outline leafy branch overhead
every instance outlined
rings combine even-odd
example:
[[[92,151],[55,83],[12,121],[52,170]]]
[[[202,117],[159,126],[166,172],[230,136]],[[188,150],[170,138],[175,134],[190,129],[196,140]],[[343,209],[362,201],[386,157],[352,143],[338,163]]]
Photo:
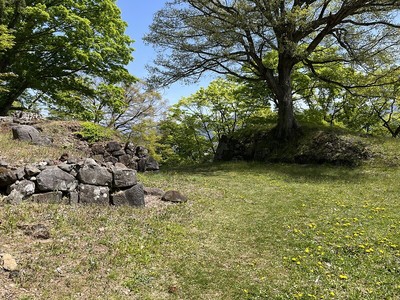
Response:
[[[126,24],[121,18],[120,11],[116,5],[115,0],[81,1],[73,0],[69,1],[23,0],[1,0],[0,28],[4,28],[15,36],[13,45],[4,51],[0,51],[0,73],[12,73],[17,76],[8,80],[5,87],[9,92],[0,94],[0,114],[6,114],[13,102],[19,98],[28,90],[41,92],[45,95],[57,100],[67,91],[71,91],[85,95],[93,94],[92,84],[93,78],[100,78],[108,83],[130,82],[134,81],[133,76],[129,74],[125,67],[132,59],[131,39],[125,34]]]

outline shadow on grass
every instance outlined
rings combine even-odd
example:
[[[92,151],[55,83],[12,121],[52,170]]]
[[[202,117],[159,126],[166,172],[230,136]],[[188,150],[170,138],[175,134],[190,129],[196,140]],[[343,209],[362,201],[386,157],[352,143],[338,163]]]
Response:
[[[266,176],[275,177],[281,180],[296,182],[302,182],[306,181],[313,182],[324,182],[328,181],[337,182],[352,182],[357,183],[367,178],[360,168],[326,165],[310,165],[288,164],[253,162],[229,162],[225,163],[210,163],[206,164],[174,167],[166,167],[161,171],[168,174],[206,176],[204,177],[217,176]]]

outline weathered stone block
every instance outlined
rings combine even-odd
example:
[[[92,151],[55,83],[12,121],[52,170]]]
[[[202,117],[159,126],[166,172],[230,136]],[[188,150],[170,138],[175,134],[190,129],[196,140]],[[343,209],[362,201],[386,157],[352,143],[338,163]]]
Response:
[[[29,199],[33,202],[42,203],[62,203],[63,197],[62,192],[58,191],[53,191],[55,192],[52,192],[37,194],[32,195]]]
[[[79,203],[86,204],[93,204],[108,205],[110,204],[109,187],[90,185],[84,184],[80,184],[82,185],[79,185]]]
[[[76,189],[78,182],[75,177],[63,171],[59,168],[55,166],[49,167],[42,171],[36,178],[38,190],[43,192],[50,191],[71,191]]]
[[[103,186],[110,186],[112,182],[112,175],[107,169],[96,164],[86,164],[79,170],[78,175],[78,179],[83,183],[92,185]]]
[[[113,194],[112,197],[112,204],[117,206],[124,205],[128,205],[138,207],[143,207],[145,206],[144,195],[143,186],[142,184],[138,184],[127,190],[118,192]]]
[[[131,169],[125,168],[127,169],[121,169],[115,168],[113,169],[114,187],[118,189],[125,188],[133,186],[137,184],[136,171]]]

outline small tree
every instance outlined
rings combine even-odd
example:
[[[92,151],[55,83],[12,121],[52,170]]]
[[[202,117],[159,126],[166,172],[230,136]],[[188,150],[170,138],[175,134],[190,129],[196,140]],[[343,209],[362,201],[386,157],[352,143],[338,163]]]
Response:
[[[325,81],[333,83],[329,78],[325,78],[315,71],[315,66],[336,62],[344,63],[372,74],[382,65],[394,65],[393,54],[398,52],[400,35],[398,33],[399,25],[395,22],[400,6],[400,1],[395,0],[215,0],[175,0],[167,3],[165,8],[156,14],[150,31],[145,40],[159,48],[159,55],[151,69],[156,79],[165,84],[181,79],[196,80],[205,72],[213,71],[219,74],[227,74],[251,81],[257,80],[263,82],[272,92],[277,101],[278,113],[277,136],[284,139],[292,137],[298,127],[294,116],[293,103],[293,71],[295,66],[302,63]],[[328,48],[334,46],[340,49],[335,57],[313,60],[309,58],[321,46]],[[278,62],[276,66],[271,65],[263,59],[272,51],[278,52]],[[375,85],[375,80],[366,84]],[[387,74],[375,74],[380,77]],[[345,85],[339,81],[334,83]]]
[[[195,161],[210,160],[216,153],[216,148],[223,135],[233,135],[239,130],[243,129],[250,125],[257,117],[262,117],[271,110],[265,105],[269,100],[265,90],[260,90],[258,86],[250,86],[231,79],[223,79],[219,78],[210,83],[208,87],[199,89],[197,92],[190,96],[182,99],[176,104],[170,108],[168,116],[166,120],[162,122],[161,130],[164,136],[164,142],[170,145],[181,158]],[[257,102],[252,99],[255,97],[260,100]]]

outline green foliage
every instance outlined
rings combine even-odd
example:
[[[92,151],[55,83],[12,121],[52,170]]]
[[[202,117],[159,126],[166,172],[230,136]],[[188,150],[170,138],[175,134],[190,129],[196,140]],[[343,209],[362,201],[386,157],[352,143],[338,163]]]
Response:
[[[10,33],[8,29],[5,25],[0,25],[0,54],[8,49],[10,49],[14,44],[14,36],[10,34]],[[0,92],[4,92],[8,91],[3,86],[5,83],[4,79],[8,77],[8,78],[13,74],[7,73],[1,73],[0,71]],[[0,7],[0,11],[5,8]]]
[[[63,103],[69,101],[76,104],[75,97],[82,95],[87,95],[91,96],[95,93],[93,81],[99,78],[107,85],[122,82],[130,82],[134,79],[128,72],[125,67],[132,59],[131,39],[124,33],[127,25],[121,18],[120,12],[114,0],[52,1],[41,0],[37,1],[13,0],[4,0],[5,5],[0,20],[0,24],[15,35],[14,46],[0,53],[0,73],[11,72],[18,77],[9,79],[6,87],[9,91],[0,95],[0,113],[6,113],[13,101],[21,97],[26,90],[39,91],[50,97],[54,101]]]
[[[116,133],[112,130],[108,128],[106,128],[98,124],[97,124],[90,122],[85,122],[81,123],[82,130],[75,134],[79,136],[86,140],[90,143],[111,139]]]
[[[88,85],[92,87],[93,91],[85,95],[77,91],[63,91],[57,94],[57,99],[48,99],[47,102],[50,108],[50,115],[56,118],[88,121],[103,125],[106,118],[107,120],[107,112],[110,110],[121,112],[125,111],[127,108],[124,99],[124,89],[121,87],[103,82],[97,83],[88,83]]]
[[[129,135],[129,140],[133,142],[135,145],[139,145],[143,146],[148,149],[150,155],[158,161],[162,161],[163,159],[160,153],[163,146],[160,141],[161,141],[161,136],[158,129],[158,125],[156,121],[152,119],[148,118],[143,120],[139,123],[134,124],[131,128],[131,132]]]
[[[338,1],[315,0],[311,1],[248,1],[244,0],[228,1],[181,0],[168,2],[166,6],[156,14],[149,34],[145,37],[146,41],[155,45],[159,52],[152,70],[155,82],[170,83],[179,80],[196,80],[206,72],[212,71],[220,75],[231,75],[249,82],[260,81],[268,87],[275,101],[278,112],[276,135],[281,139],[287,140],[294,137],[298,126],[294,115],[295,71],[299,66],[306,66],[314,78],[318,77],[333,86],[324,89],[329,90],[326,100],[332,106],[336,91],[333,85],[348,86],[348,74],[338,72],[331,78],[330,65],[337,63],[345,66],[344,71],[359,70],[369,75],[367,81],[361,82],[360,86],[375,86],[377,77],[390,75],[397,68],[398,62],[397,56],[400,43],[398,31],[399,25],[398,12],[400,8],[400,2],[389,0],[363,1],[358,0]],[[333,49],[332,53],[327,53],[327,49]],[[345,100],[353,102],[354,98]]]
[[[188,160],[198,162],[211,160],[216,151],[216,148],[221,137],[225,135],[232,135],[241,130],[248,129],[253,126],[257,126],[261,122],[272,115],[268,105],[269,99],[264,87],[252,85],[247,85],[236,81],[231,78],[225,79],[220,78],[215,80],[206,88],[202,88],[192,95],[181,99],[177,104],[170,108],[168,117],[161,123],[161,131],[163,135],[163,143],[173,150],[176,156],[167,159],[176,161],[179,156],[183,161]]]

